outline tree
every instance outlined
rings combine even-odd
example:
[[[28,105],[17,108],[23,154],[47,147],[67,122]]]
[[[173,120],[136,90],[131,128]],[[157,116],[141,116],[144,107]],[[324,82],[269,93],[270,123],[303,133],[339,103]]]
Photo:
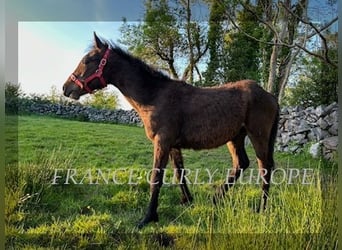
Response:
[[[319,25],[313,24],[308,13],[308,0],[304,0],[294,1],[288,0],[276,2],[267,0],[256,1],[254,5],[244,1],[238,1],[238,5],[236,12],[244,9],[249,12],[257,18],[258,24],[265,29],[265,36],[261,39],[255,36],[248,31],[243,29],[236,21],[235,16],[227,9],[226,16],[233,26],[239,30],[243,34],[247,37],[259,42],[269,45],[271,48],[271,53],[263,53],[270,56],[268,58],[263,55],[261,64],[264,69],[263,73],[267,67],[269,72],[267,80],[264,85],[268,91],[274,93],[281,100],[293,65],[297,56],[301,52],[305,52],[306,54],[317,58],[323,62],[337,68],[337,61],[329,56],[329,47],[323,32],[333,25],[337,20],[337,16]],[[313,37],[320,37],[323,42],[322,53],[316,53],[314,48],[307,46]],[[330,1],[332,5],[335,1]]]
[[[201,26],[199,22],[196,22],[192,20],[191,2],[196,2],[189,0],[180,0],[180,1],[184,8],[185,16],[185,40],[184,55],[188,54],[188,64],[185,68],[182,78],[183,80],[187,80],[194,85],[194,72],[195,70],[201,82],[201,74],[197,66],[197,65],[200,60],[205,54],[208,48],[207,38],[203,31],[204,30]],[[179,12],[180,13],[184,12],[181,9]],[[180,22],[183,23],[183,22],[180,18]],[[183,32],[180,33],[183,34]]]
[[[224,66],[223,64],[224,69],[223,69],[225,78],[229,81],[235,81],[243,79],[253,79],[259,82],[261,75],[259,72],[260,65],[260,47],[259,43],[252,39],[246,36],[238,30],[233,27],[225,36],[225,48],[224,46],[225,57],[223,58]],[[243,30],[251,34],[256,38],[261,39],[262,33],[262,29],[258,25],[257,20],[254,15],[245,9],[243,9],[237,13],[236,24]]]
[[[211,86],[224,81],[222,70],[223,49],[224,41],[223,29],[224,17],[224,8],[220,0],[211,0],[209,2],[210,8],[208,38],[208,48],[209,58],[206,70],[203,75],[204,77],[204,84],[202,85]]]
[[[293,75],[297,74],[309,69],[300,67],[299,56],[304,57],[309,61],[316,57],[322,64],[320,70],[326,66],[330,69],[337,69],[337,59],[330,53],[332,49],[327,32],[337,20],[337,15],[315,23],[314,12],[308,11],[311,1],[307,0],[286,0],[282,1],[260,0],[255,1],[245,0],[201,0],[210,6],[209,21],[207,26],[193,20],[192,11],[192,5],[200,0],[146,0],[144,20],[138,24],[129,25],[125,23],[122,29],[124,36],[123,41],[133,53],[159,68],[169,72],[172,77],[189,81],[191,83],[201,85],[212,85],[220,82],[238,80],[244,78],[251,78],[257,80],[264,88],[278,97],[279,102],[281,102],[289,82],[294,80]],[[198,65],[207,54],[207,68],[203,74],[204,82]],[[326,0],[325,8],[332,8],[332,14],[337,0]],[[316,39],[320,39],[320,50],[312,41]]]
[[[194,73],[201,77],[197,65],[206,52],[207,48],[206,41],[206,37],[200,24],[192,21],[191,0],[175,0],[171,1],[165,0],[158,1],[152,0],[145,1],[145,12],[144,21],[138,24],[129,24],[125,23],[121,28],[123,38],[119,41],[128,46],[129,50],[134,54],[140,57],[146,61],[163,69],[169,72],[173,78],[187,80],[194,83]],[[184,62],[184,58],[187,58],[185,65],[179,68],[183,68],[183,73],[179,73],[177,62],[181,61]]]
[[[144,22],[137,24],[128,24],[126,21],[121,28],[122,38],[120,42],[128,46],[128,49],[135,55],[163,70],[167,71],[175,78],[179,78],[175,65],[175,58],[177,53],[179,53],[179,48],[181,45],[181,41],[175,17],[172,15],[172,11],[165,0],[157,1],[150,0],[145,2],[146,12],[145,10]]]

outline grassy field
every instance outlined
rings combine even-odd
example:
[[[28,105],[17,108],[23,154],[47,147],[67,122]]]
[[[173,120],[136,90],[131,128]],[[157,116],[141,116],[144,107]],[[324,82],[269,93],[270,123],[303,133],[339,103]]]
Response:
[[[277,171],[274,177],[267,211],[260,214],[254,212],[255,205],[260,198],[261,190],[252,168],[256,173],[257,165],[253,151],[249,146],[248,151],[251,161],[250,172],[228,192],[226,198],[216,207],[211,204],[214,187],[223,182],[227,171],[231,166],[229,154],[225,146],[210,151],[197,151],[187,150],[183,152],[194,201],[191,205],[180,205],[180,190],[172,181],[172,172],[170,168],[165,180],[171,184],[162,186],[159,209],[159,222],[150,224],[141,230],[136,229],[136,224],[143,216],[148,204],[149,196],[149,187],[147,178],[152,165],[152,144],[146,139],[143,128],[118,125],[81,122],[34,116],[18,116],[18,165],[14,156],[7,159],[6,174],[6,249],[13,249],[209,249],[337,249],[337,164],[315,159],[304,153],[300,155],[276,154]],[[7,143],[15,145],[15,127],[8,125],[7,130]],[[208,172],[213,175],[209,184]]]

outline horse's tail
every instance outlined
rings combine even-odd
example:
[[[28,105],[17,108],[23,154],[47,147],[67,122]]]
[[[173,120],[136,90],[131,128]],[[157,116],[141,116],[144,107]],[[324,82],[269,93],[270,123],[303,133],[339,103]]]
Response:
[[[270,135],[269,140],[268,148],[269,162],[271,169],[275,168],[274,167],[274,162],[273,155],[275,143],[277,135],[278,130],[279,114],[280,114],[279,107],[278,103],[276,103],[277,107],[276,108],[276,112],[274,120],[272,126]]]

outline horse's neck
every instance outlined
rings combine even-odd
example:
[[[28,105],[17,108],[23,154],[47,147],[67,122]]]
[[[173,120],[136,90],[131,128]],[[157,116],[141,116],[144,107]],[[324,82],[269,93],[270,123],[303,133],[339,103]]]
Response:
[[[151,75],[150,77],[148,73],[142,74],[140,70],[124,59],[119,62],[122,63],[121,67],[116,67],[112,74],[111,81],[116,88],[124,95],[127,100],[133,107],[138,113],[144,112],[146,110],[151,110],[151,107],[153,107],[155,98],[159,94],[157,93],[160,89],[160,85],[159,87],[154,86],[159,84],[160,80],[156,79]],[[165,83],[162,84],[165,86]]]
[[[153,104],[153,100],[155,95],[156,95],[155,92],[144,87],[143,82],[143,80],[138,77],[134,80],[128,76],[127,78],[125,77],[121,78],[118,83],[113,85],[123,94],[126,99],[131,105],[139,114],[150,108]]]

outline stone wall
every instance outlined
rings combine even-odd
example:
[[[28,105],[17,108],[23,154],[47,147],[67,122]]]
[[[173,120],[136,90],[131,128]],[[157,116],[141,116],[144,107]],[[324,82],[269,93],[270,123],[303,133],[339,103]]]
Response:
[[[309,151],[312,156],[317,157],[321,155],[328,159],[333,158],[338,146],[338,103],[332,103],[331,105],[325,106],[322,105],[315,108],[311,107],[304,109],[297,107],[292,107],[290,108],[286,107],[281,109],[277,142],[277,150],[286,152],[297,153],[303,151],[305,145],[309,143]]]
[[[67,104],[69,105],[51,104],[44,104],[32,103],[32,104],[21,107],[19,111],[26,113],[32,113],[42,115],[51,115],[63,118],[81,120],[81,121],[102,122],[112,123],[119,124],[126,124],[133,125],[142,126],[141,120],[138,114],[133,110],[125,110],[119,109],[113,110],[97,109],[89,107],[79,105]]]
[[[278,134],[276,146],[277,151],[296,153],[302,152],[305,148],[309,148],[309,152],[315,157],[322,155],[328,159],[333,158],[337,151],[338,141],[338,104],[334,103],[327,106],[310,107],[305,109],[298,107],[286,107],[281,109]],[[54,104],[43,104],[33,103],[19,108],[23,112],[33,113],[43,115],[54,115],[54,116],[85,121],[102,122],[143,126],[140,118],[134,110],[101,110],[89,107],[70,104],[66,105]],[[303,147],[308,144],[308,147]]]

